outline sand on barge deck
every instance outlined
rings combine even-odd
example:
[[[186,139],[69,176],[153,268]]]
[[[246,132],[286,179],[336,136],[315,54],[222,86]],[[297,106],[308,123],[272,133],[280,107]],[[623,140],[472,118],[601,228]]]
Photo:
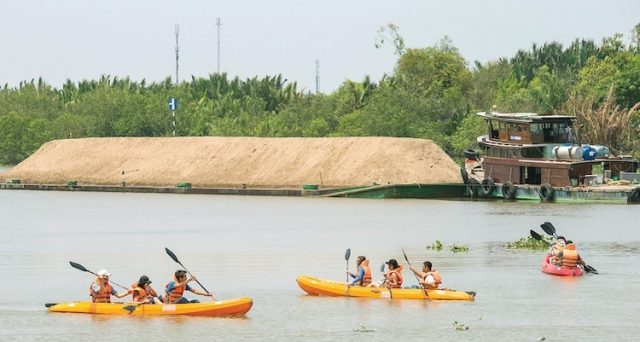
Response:
[[[431,184],[462,183],[459,166],[432,141],[423,139],[382,137],[310,138],[202,137],[178,137],[140,138],[126,137],[122,138],[88,138],[56,140],[46,143],[26,160],[0,175],[4,180],[13,180],[2,187],[14,189],[109,191],[210,193],[233,193],[258,194],[297,195],[303,184],[312,184],[328,191],[382,184]],[[174,190],[178,184],[188,184],[191,189]]]

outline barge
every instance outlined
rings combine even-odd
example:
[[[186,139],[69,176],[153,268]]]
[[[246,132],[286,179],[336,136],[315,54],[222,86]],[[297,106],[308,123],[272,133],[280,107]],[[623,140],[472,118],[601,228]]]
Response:
[[[573,133],[576,117],[561,115],[544,115],[533,113],[476,113],[486,121],[488,134],[478,137],[478,143],[484,153],[482,158],[475,150],[465,150],[465,163],[461,170],[462,177],[467,187],[467,195],[471,197],[500,198],[507,200],[532,200],[545,202],[566,201],[570,202],[591,201],[630,203],[640,203],[640,176],[637,172],[639,160],[626,156],[613,156],[607,146],[599,145],[577,144]]]

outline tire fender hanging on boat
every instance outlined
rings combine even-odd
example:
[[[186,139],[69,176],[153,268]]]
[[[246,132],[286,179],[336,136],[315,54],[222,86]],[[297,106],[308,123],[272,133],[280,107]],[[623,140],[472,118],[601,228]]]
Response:
[[[494,192],[495,188],[495,183],[492,178],[489,177],[482,180],[480,191],[481,191],[482,196],[489,196]]]
[[[546,183],[545,183],[540,186],[539,191],[539,195],[540,199],[544,202],[551,201],[554,199],[555,192],[553,188],[550,184]]]
[[[513,183],[509,182],[505,182],[502,186],[502,192],[504,199],[515,199],[516,197],[516,193],[517,189],[515,185]]]
[[[628,202],[635,203],[639,203],[640,201],[640,188],[635,188],[629,193],[628,198]]]

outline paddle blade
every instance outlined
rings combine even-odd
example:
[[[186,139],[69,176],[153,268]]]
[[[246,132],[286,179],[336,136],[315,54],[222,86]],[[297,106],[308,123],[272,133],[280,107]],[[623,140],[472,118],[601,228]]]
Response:
[[[69,261],[70,265],[75,268],[81,271],[86,272],[90,272],[90,271],[86,269],[86,268],[79,264],[71,261]]]
[[[181,263],[180,262],[177,257],[172,251],[165,247],[165,250],[168,255],[177,263]]]
[[[384,273],[385,267],[385,263],[383,262],[380,267],[380,272],[383,273]]]
[[[58,304],[59,303],[47,303],[46,302],[45,307],[49,308]]]
[[[346,248],[345,256],[345,260],[349,260],[351,254],[351,250],[349,247],[347,250]]]
[[[130,305],[127,305],[122,308],[130,313],[128,314],[130,314],[137,309],[137,305],[133,305],[134,304]]]
[[[544,223],[540,225],[540,226],[546,234],[551,235],[555,235],[556,231],[555,227],[549,222],[544,222]]]
[[[541,235],[536,232],[532,230],[530,230],[530,233],[531,237],[537,240],[541,240],[543,239]]]
[[[589,265],[585,265],[585,271],[588,273],[599,274],[597,270],[596,269]]]

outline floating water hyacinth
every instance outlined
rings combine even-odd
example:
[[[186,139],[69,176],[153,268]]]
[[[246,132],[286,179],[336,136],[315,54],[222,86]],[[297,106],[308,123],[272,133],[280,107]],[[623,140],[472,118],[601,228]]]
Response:
[[[355,332],[363,332],[367,333],[370,332],[374,332],[375,330],[369,327],[364,323],[360,323],[360,327],[352,330]]]

